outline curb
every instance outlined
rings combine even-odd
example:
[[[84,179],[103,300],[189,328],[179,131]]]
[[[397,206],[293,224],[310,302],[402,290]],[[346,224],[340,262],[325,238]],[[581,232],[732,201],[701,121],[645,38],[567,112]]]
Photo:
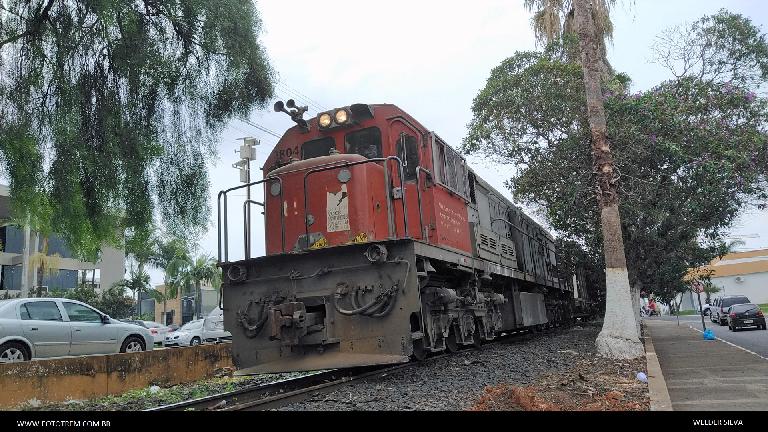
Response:
[[[665,380],[652,342],[649,329],[646,326],[646,330],[644,339],[646,355],[648,384],[649,389],[650,407],[650,411],[673,411],[672,405]]]

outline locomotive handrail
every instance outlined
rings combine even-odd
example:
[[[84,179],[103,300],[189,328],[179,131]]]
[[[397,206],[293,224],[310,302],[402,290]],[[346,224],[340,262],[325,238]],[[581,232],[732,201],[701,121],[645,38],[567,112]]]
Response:
[[[251,248],[250,247],[250,243],[248,240],[249,234],[250,236],[249,228],[248,224],[244,224],[244,235],[245,255],[245,259],[250,259]],[[243,213],[244,221],[247,217],[247,208],[249,204],[253,204],[261,206],[262,208],[266,207],[264,203],[251,200],[245,200],[243,204]]]
[[[408,217],[403,167],[402,160],[395,156],[388,156],[383,158],[372,158],[361,161],[351,162],[345,161],[344,163],[332,164],[325,166],[317,167],[306,172],[303,179],[304,207],[305,240],[309,249],[309,240],[308,205],[307,182],[308,177],[314,173],[321,172],[344,167],[348,167],[370,163],[384,162],[384,173],[385,189],[387,200],[387,209],[389,225],[388,229],[390,238],[397,234],[393,219],[394,215],[392,204],[392,192],[390,188],[388,165],[388,160],[395,160],[398,164],[401,187],[404,225],[404,233],[406,238],[409,237],[408,230]]]
[[[279,199],[281,209],[283,205],[283,186],[281,177],[267,177],[267,178],[233,187],[219,192],[217,199],[217,208],[218,228],[217,232],[218,242],[218,261],[221,262],[228,262],[228,230],[227,209],[228,205],[227,194],[232,191],[268,182],[276,181],[280,183]],[[285,253],[285,221],[283,211],[280,212],[281,234],[281,250]],[[223,254],[224,260],[222,261],[222,228],[224,237],[223,248]],[[224,222],[222,225],[222,196],[223,198],[223,214]],[[247,248],[247,241],[244,247]],[[246,231],[249,229],[246,226]]]
[[[424,224],[423,219],[422,196],[421,190],[420,175],[423,171],[428,177],[434,181],[434,177],[432,173],[428,170],[417,165],[416,172],[416,178],[417,200],[419,208],[419,215],[420,229],[422,236],[422,241],[428,242],[428,232]]]

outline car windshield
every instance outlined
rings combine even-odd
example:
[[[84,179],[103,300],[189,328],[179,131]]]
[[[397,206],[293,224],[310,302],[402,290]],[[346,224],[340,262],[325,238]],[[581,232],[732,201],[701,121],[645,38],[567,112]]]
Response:
[[[203,320],[198,320],[200,321],[192,321],[186,324],[179,329],[180,330],[194,330],[202,328]]]

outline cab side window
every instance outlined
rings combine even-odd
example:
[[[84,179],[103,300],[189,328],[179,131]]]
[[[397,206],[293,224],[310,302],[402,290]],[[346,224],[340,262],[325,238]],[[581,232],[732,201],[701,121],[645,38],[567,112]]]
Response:
[[[417,171],[416,170],[419,165],[418,145],[418,141],[416,137],[403,133],[401,133],[397,143],[397,154],[404,164],[404,176],[406,181],[415,181],[417,176]]]
[[[378,127],[372,127],[348,133],[345,137],[345,149],[348,154],[354,153],[359,154],[369,159],[382,157],[382,149],[381,132]]]

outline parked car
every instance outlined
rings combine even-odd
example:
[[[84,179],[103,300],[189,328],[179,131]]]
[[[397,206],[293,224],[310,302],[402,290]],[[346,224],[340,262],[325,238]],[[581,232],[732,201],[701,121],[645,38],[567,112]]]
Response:
[[[0,363],[23,361],[40,358],[94,354],[102,354],[132,352],[151,350],[154,338],[147,329],[113,319],[87,304],[74,300],[59,298],[26,298],[0,301]]]
[[[137,320],[125,320],[125,322],[131,323],[145,328],[149,330],[152,335],[154,339],[154,344],[162,344],[164,339],[165,335],[172,331],[171,327],[153,321]]]
[[[710,318],[713,323],[717,323],[720,325],[726,325],[728,320],[728,308],[734,305],[750,303],[750,300],[746,296],[740,295],[730,295],[716,298],[710,308]]]
[[[231,339],[231,334],[223,329],[223,316],[218,308],[205,318],[188,322],[178,330],[165,336],[164,346],[195,346],[205,342],[219,342],[223,340]]]
[[[737,331],[745,327],[756,327],[759,329],[766,330],[766,321],[763,313],[757,304],[748,303],[744,304],[739,304],[729,307],[728,319],[728,326],[731,331]]]
[[[711,312],[710,310],[711,306],[709,303],[705,303],[702,307],[701,310],[701,314],[704,316],[709,316]]]

